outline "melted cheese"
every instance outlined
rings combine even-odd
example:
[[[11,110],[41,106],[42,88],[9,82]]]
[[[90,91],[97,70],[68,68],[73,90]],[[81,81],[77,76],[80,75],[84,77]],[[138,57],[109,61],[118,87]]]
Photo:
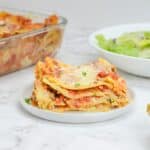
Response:
[[[103,78],[98,78],[98,73],[102,71],[103,72],[108,73],[112,71],[113,66],[100,59],[100,60],[97,61],[90,64],[84,65],[77,67],[68,66],[62,67],[64,65],[59,64],[59,62],[56,63],[52,65],[51,66],[50,71],[51,69],[51,73],[48,73],[50,74],[44,76],[43,78],[47,78],[48,81],[49,79],[49,82],[53,82],[63,87],[63,88],[75,90],[84,89],[86,89],[94,87],[105,84],[103,80]]]

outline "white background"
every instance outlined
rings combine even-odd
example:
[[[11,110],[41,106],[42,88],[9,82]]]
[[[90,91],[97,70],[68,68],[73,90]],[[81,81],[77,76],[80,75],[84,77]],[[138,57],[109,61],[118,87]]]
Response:
[[[62,15],[68,18],[70,25],[78,26],[95,27],[99,27],[108,26],[114,24],[140,22],[148,22],[150,19],[150,0],[0,0],[0,6],[13,7],[15,8],[26,9],[37,11],[43,11],[50,12],[52,11],[57,12]]]
[[[150,118],[146,112],[146,104],[150,102],[150,79],[146,79],[127,74],[122,72],[121,74],[126,80],[129,86],[135,92],[135,107],[133,111],[126,115],[114,120],[102,123],[90,124],[81,124],[77,125],[69,124],[63,124],[42,120],[31,115],[22,109],[19,104],[19,100],[23,100],[22,96],[26,88],[33,83],[33,68],[29,68],[1,77],[0,78],[0,150],[85,150],[150,150]],[[73,0],[6,0],[0,0],[0,6],[12,7],[22,9],[27,9],[35,11],[57,12],[69,19],[69,26],[67,26],[67,34],[60,51],[57,56],[58,58],[68,62],[76,63],[90,61],[99,57],[99,53],[89,46],[87,39],[90,34],[98,28],[114,24],[140,22],[148,22],[150,18],[150,0]]]

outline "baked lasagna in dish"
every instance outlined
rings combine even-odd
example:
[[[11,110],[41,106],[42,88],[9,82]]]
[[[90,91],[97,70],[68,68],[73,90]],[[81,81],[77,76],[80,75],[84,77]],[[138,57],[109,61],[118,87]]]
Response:
[[[72,111],[96,111],[105,112],[114,109],[126,106],[129,102],[127,88],[125,80],[120,77],[116,71],[116,68],[111,64],[105,60],[101,58],[96,61],[89,64],[82,65],[78,66],[73,66],[65,64],[57,60],[50,58],[46,58],[44,62],[38,62],[35,69],[35,77],[34,88],[32,94],[32,96],[27,102],[42,109],[47,109],[51,111],[57,112]]]
[[[5,11],[0,11],[0,69],[0,75],[4,74],[21,69],[36,63],[39,60],[41,60],[47,56],[54,56],[60,47],[62,40],[64,29],[66,22],[65,18],[58,16],[54,14],[50,15],[42,15],[34,14],[34,13],[29,15],[28,13],[13,13]]]
[[[49,17],[45,18],[42,22],[34,22],[28,17],[22,15],[18,15],[14,14],[4,11],[0,11],[0,38],[4,38],[9,37],[13,35],[24,33],[35,30],[45,27],[49,25],[51,25],[58,24],[58,20],[59,21],[57,16],[55,15],[47,16]]]

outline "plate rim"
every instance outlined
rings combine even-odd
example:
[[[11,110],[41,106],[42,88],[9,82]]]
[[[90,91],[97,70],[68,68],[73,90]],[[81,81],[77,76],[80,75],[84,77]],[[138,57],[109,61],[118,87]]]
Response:
[[[135,97],[134,93],[132,89],[128,88],[129,93],[131,98],[130,102],[125,106],[120,108],[114,109],[107,112],[83,112],[79,111],[75,112],[55,112],[45,109],[41,109],[37,107],[32,105],[25,102],[24,98],[28,96],[28,95],[25,94],[25,90],[24,92],[24,93],[20,99],[20,103],[21,105],[25,110],[33,115],[38,117],[44,119],[57,122],[70,123],[83,123],[98,122],[102,122],[106,120],[111,120],[117,118],[122,115],[129,112],[133,107],[135,102],[134,97]],[[58,118],[54,119],[50,119],[47,117],[42,116],[44,115],[53,115],[53,117],[60,117],[60,119]],[[105,117],[102,119],[98,119],[89,121],[90,120],[88,119],[94,117],[101,117],[99,118]],[[65,117],[69,119],[69,117],[74,117],[75,120],[73,120],[73,118],[70,120],[69,120],[64,119],[63,121],[61,117],[65,118]],[[79,119],[81,118],[84,118],[88,120],[88,121]],[[24,89],[26,90],[28,89]],[[31,90],[31,87],[30,88]],[[79,121],[80,120],[82,121]]]

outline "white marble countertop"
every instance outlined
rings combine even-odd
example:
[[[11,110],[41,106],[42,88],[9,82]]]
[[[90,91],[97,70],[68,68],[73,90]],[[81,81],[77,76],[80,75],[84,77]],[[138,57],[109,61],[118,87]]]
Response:
[[[33,82],[33,67],[26,69],[1,77],[0,78],[0,150],[84,150],[82,149],[91,150],[134,150],[150,150],[150,117],[148,117],[145,111],[147,102],[150,102],[150,79],[146,79],[130,75],[123,72],[120,72],[126,79],[129,85],[135,93],[135,108],[131,113],[114,120],[101,123],[87,124],[65,124],[52,122],[40,119],[31,115],[25,111],[23,109],[19,104],[19,100],[22,93],[28,84]],[[77,29],[73,28],[76,30],[68,30],[62,47],[60,51],[56,57],[68,63],[78,64],[96,59],[99,55],[99,53],[88,45],[87,38],[90,33],[96,29],[94,28],[83,28]]]

